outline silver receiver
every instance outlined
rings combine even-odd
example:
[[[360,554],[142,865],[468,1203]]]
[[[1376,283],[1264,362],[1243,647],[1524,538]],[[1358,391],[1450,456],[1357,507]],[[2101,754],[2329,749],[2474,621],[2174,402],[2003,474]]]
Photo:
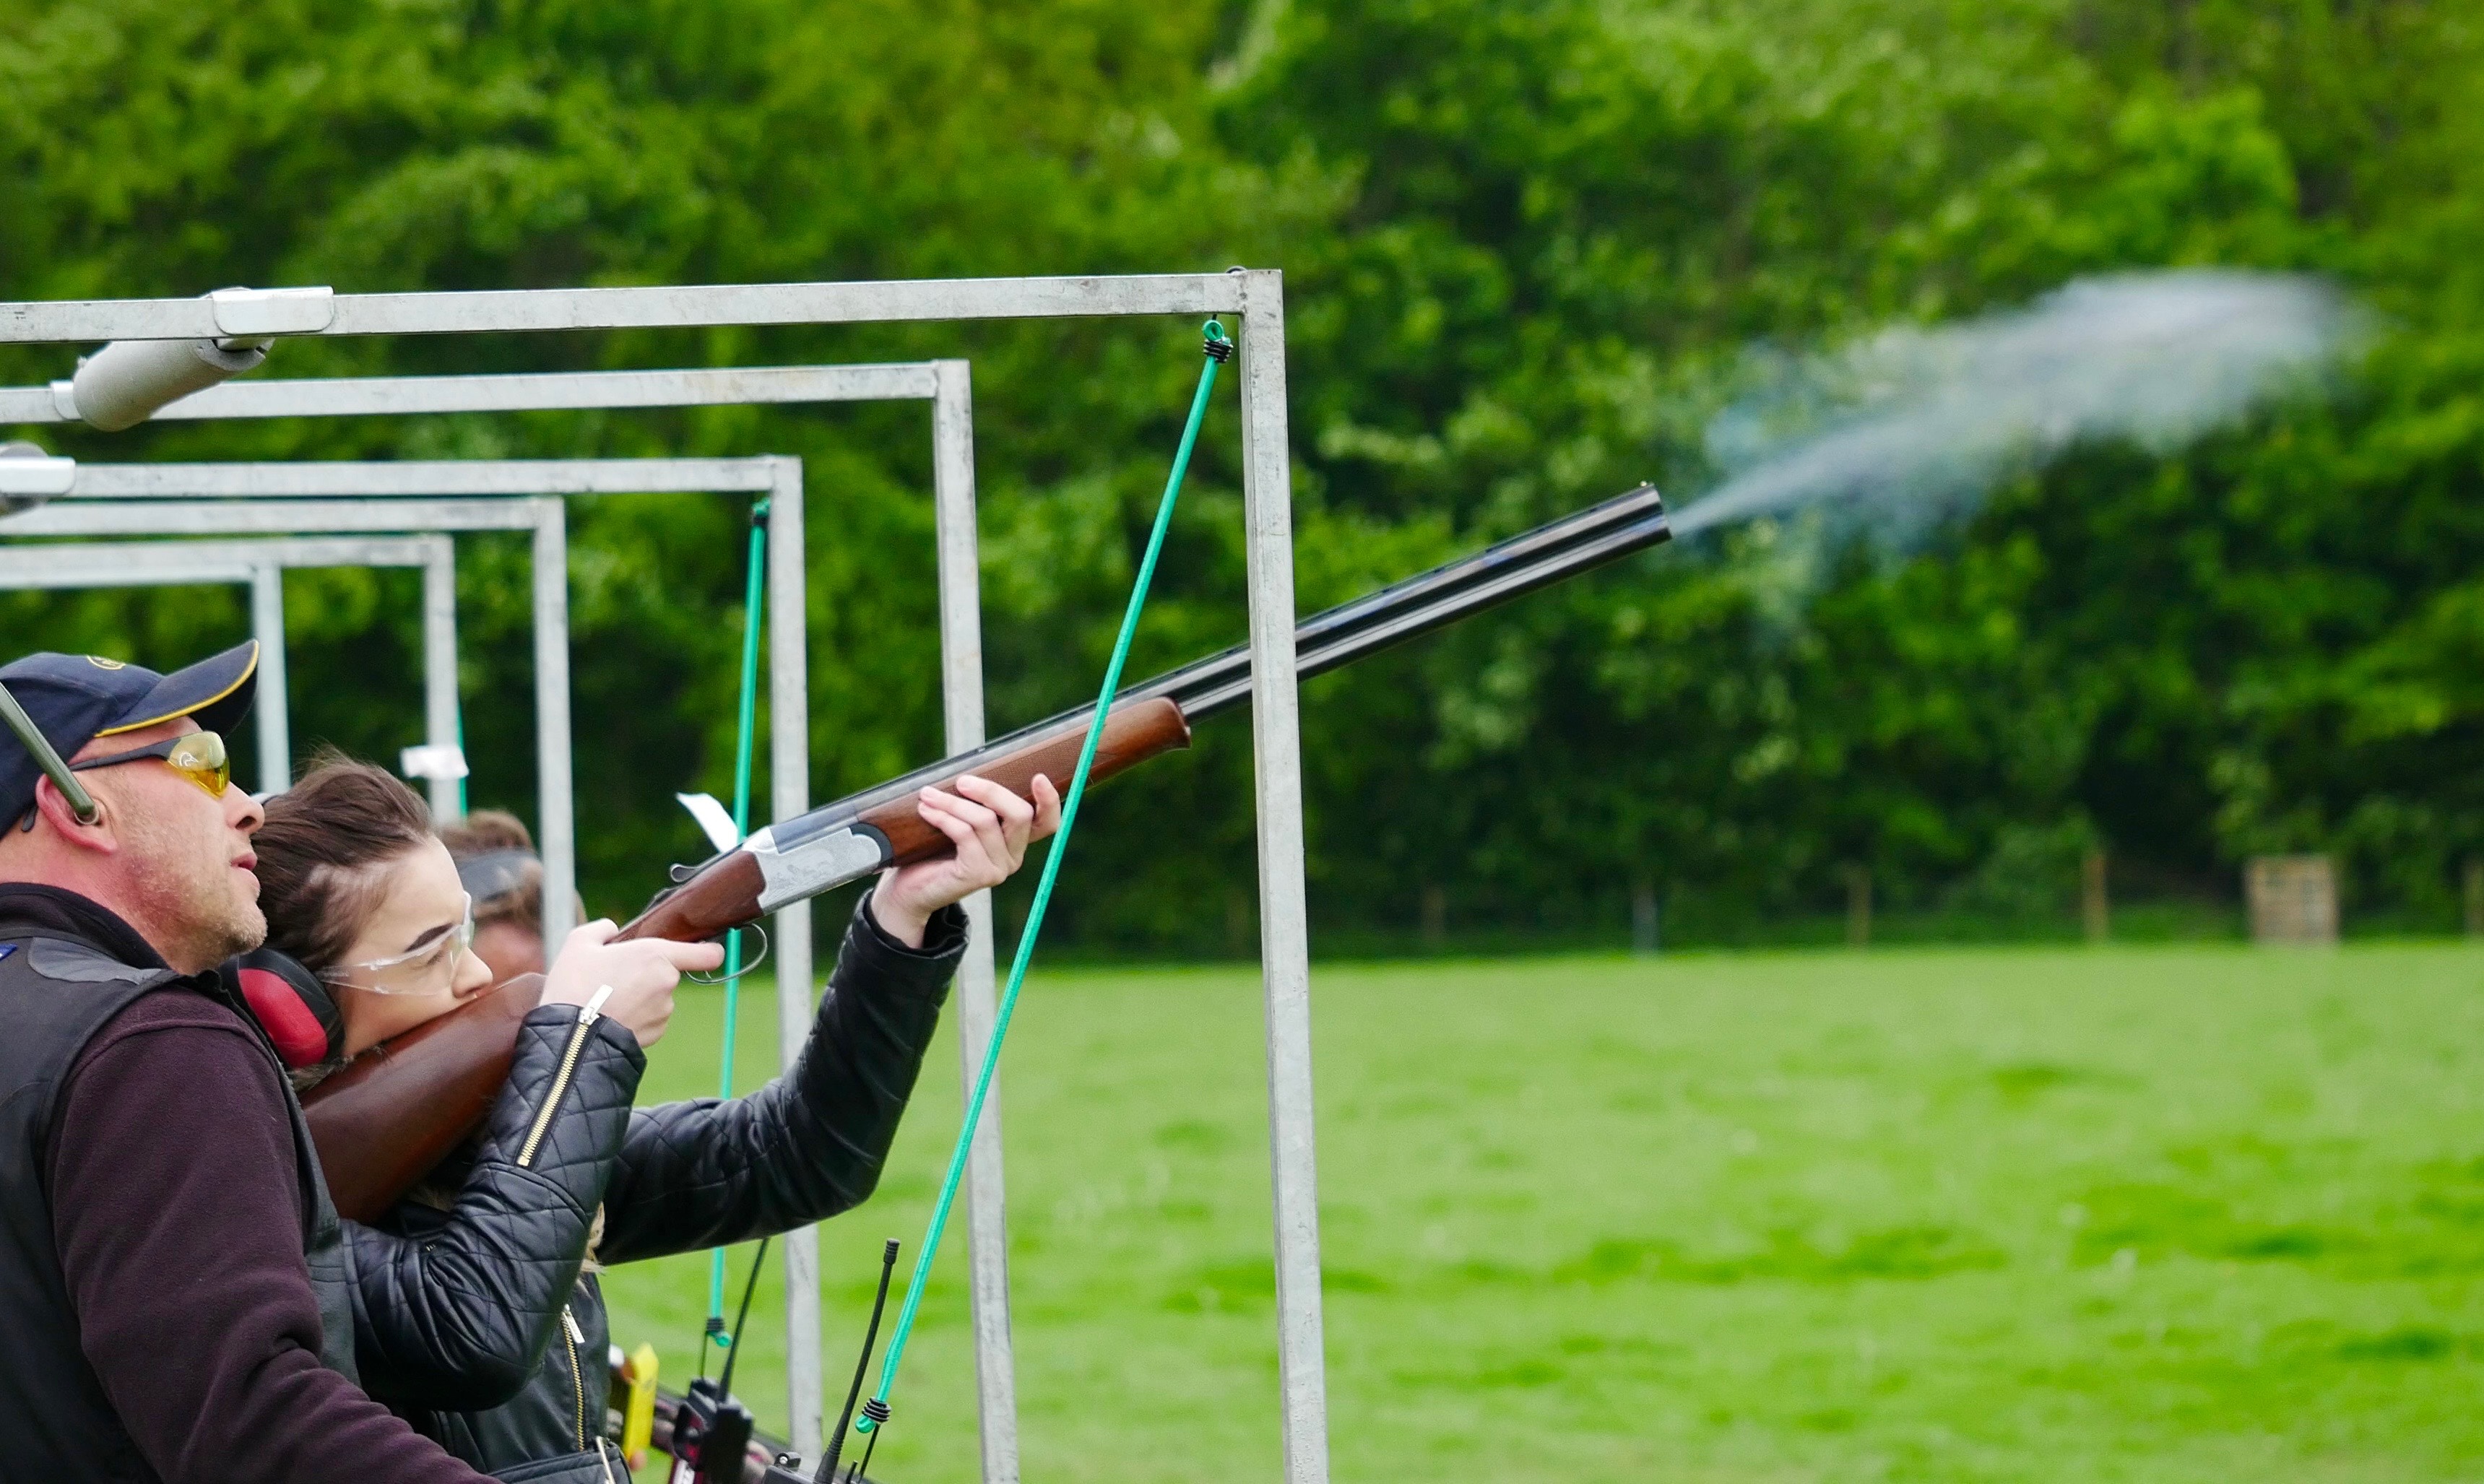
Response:
[[[750,834],[743,845],[761,866],[764,886],[759,904],[762,912],[770,912],[876,873],[890,864],[891,850],[885,836],[868,824],[855,823],[809,838],[789,850],[779,850],[770,827]]]

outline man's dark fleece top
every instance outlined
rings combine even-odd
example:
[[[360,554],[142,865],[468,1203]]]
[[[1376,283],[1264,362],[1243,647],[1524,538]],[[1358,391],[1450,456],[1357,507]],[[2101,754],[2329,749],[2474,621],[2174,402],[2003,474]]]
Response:
[[[271,1052],[233,1010],[176,981],[130,1003],[91,1038],[60,1092],[44,1172],[57,1248],[88,1359],[120,1417],[152,1469],[171,1484],[231,1480],[375,1484],[473,1484],[482,1479],[320,1362],[321,1318],[301,1246],[304,1212],[285,1086]],[[80,940],[127,964],[161,969],[164,960],[119,917],[85,899],[51,887],[0,883],[0,922]]]

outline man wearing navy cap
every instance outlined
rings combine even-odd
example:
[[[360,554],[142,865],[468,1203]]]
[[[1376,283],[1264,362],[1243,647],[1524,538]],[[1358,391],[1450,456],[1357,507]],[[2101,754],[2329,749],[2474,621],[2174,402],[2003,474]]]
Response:
[[[478,1476],[365,1395],[355,1383],[339,1234],[298,1108],[275,1057],[215,968],[264,937],[251,840],[262,812],[230,779],[221,734],[240,721],[252,699],[258,652],[250,642],[166,676],[103,658],[40,654],[0,668],[0,681],[93,798],[88,818],[14,733],[0,733],[0,1473],[31,1479],[368,1481],[476,1484]]]

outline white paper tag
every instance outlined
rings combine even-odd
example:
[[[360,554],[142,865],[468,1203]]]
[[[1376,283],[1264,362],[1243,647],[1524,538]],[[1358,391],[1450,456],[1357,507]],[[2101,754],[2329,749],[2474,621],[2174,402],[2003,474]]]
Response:
[[[676,795],[677,799],[689,813],[716,850],[720,852],[732,850],[741,843],[741,836],[735,828],[731,816],[716,798],[707,794],[685,794]]]
[[[452,780],[468,776],[469,769],[461,748],[452,744],[419,744],[402,749],[400,772],[406,777],[435,780]]]

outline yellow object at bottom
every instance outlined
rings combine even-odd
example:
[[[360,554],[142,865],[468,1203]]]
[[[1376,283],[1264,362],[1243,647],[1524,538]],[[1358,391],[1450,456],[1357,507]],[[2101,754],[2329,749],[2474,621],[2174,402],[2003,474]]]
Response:
[[[629,1355],[624,1369],[628,1389],[620,1448],[635,1470],[651,1444],[657,1395],[659,1358],[652,1343],[642,1342]]]

